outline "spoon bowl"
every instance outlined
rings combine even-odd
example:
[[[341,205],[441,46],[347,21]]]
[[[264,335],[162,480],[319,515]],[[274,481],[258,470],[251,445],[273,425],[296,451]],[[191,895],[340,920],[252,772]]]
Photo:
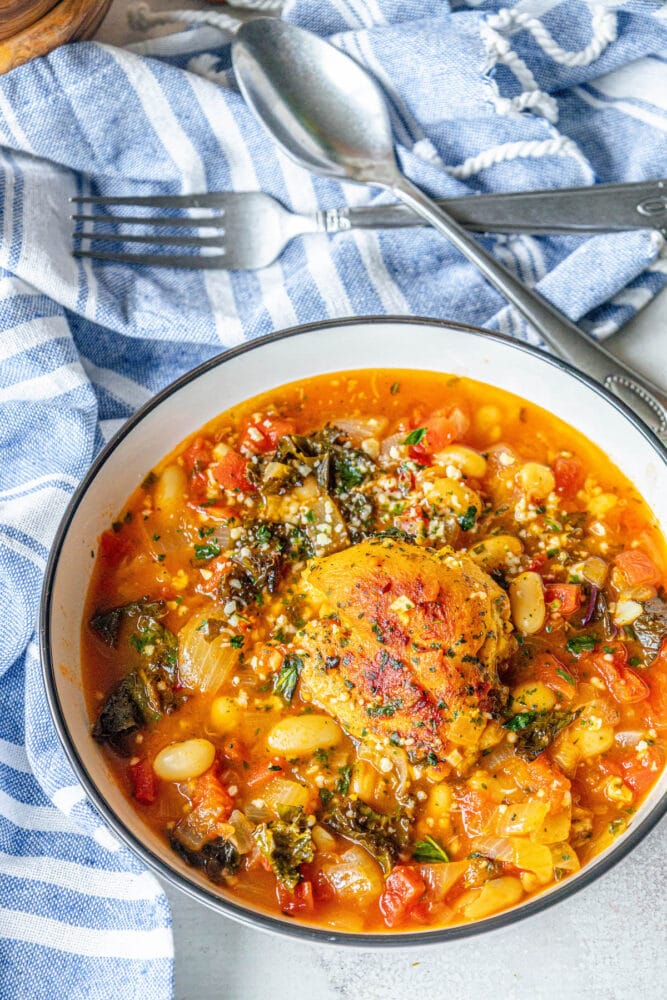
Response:
[[[279,145],[302,166],[326,176],[363,182],[377,176],[377,183],[392,183],[398,174],[390,122],[382,93],[367,72],[347,55],[311,33],[272,18],[258,18],[245,23],[239,31],[232,50],[232,62],[243,97]]]

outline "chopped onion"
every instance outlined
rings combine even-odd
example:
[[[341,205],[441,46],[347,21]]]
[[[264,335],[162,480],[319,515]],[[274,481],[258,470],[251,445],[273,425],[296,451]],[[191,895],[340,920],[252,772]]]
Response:
[[[278,812],[278,807],[305,807],[310,795],[308,788],[294,781],[280,777],[276,777],[263,789],[262,797],[268,808]]]
[[[210,640],[201,627],[203,619],[197,615],[193,616],[178,634],[179,648],[178,666],[179,678],[183,686],[205,693],[216,693],[230,675],[238,662],[238,653],[230,644],[230,636],[226,632]]]
[[[553,872],[553,864],[549,847],[531,841],[526,838],[518,837],[506,837],[480,836],[473,841],[473,849],[490,858],[512,864],[519,869],[533,872],[539,880],[545,882],[551,879]]]
[[[566,871],[577,871],[581,867],[580,862],[575,850],[567,843],[552,844],[550,848],[554,867]]]
[[[244,807],[245,813],[248,819],[253,823],[261,823],[269,821],[273,818],[273,814],[267,806],[263,799],[259,797],[251,801],[248,805]]]
[[[254,826],[240,810],[234,810],[229,817],[229,823],[234,829],[233,839],[240,854],[247,854],[252,850],[254,843],[252,836]]]
[[[586,611],[582,620],[582,626],[588,625],[593,618],[595,613],[599,591],[599,587],[593,584],[591,587]]]
[[[335,421],[335,427],[344,432],[350,440],[354,447],[358,447],[361,442],[372,437],[379,438],[387,428],[388,422],[388,418],[380,418],[356,419],[340,419]]]
[[[586,580],[592,585],[598,588],[603,587],[608,571],[608,566],[605,560],[597,556],[591,556],[585,560],[581,566],[581,573]]]
[[[379,898],[384,888],[384,880],[379,865],[362,847],[354,846],[345,852],[338,861],[328,856],[323,863],[321,870],[326,880],[340,900],[352,902],[357,906],[367,906]]]
[[[514,755],[514,749],[513,745],[503,742],[492,750],[489,754],[482,758],[482,762],[484,769],[492,773],[508,758]]]
[[[547,815],[549,808],[549,804],[541,800],[534,800],[523,803],[516,803],[504,807],[500,806],[496,808],[493,821],[493,827],[500,836],[527,835],[540,829]]]
[[[634,746],[644,738],[644,732],[637,730],[627,730],[615,732],[615,741],[624,747]]]
[[[346,548],[349,544],[349,537],[345,522],[335,502],[327,497],[319,497],[311,508],[312,521],[306,525],[306,532],[316,548],[318,556],[328,555]]]
[[[401,457],[406,453],[406,449],[401,447],[404,443],[407,432],[392,434],[384,440],[381,445],[379,459],[382,464],[390,464],[398,460],[391,455],[393,448],[399,448]]]
[[[288,478],[292,471],[291,467],[286,464],[274,461],[270,461],[267,465],[263,473],[262,478],[264,482],[275,480],[282,480]]]
[[[447,863],[431,864],[423,863],[416,867],[427,885],[427,895],[432,899],[439,902],[443,900],[459,878],[463,876],[468,866],[468,861],[455,861]]]

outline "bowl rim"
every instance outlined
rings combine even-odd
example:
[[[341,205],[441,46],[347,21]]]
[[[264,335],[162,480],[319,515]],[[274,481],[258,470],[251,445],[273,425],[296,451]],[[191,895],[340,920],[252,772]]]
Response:
[[[398,324],[441,328],[499,341],[513,349],[527,353],[559,369],[592,390],[617,409],[647,441],[667,467],[667,448],[628,406],[604,386],[563,360],[525,342],[503,334],[459,322],[425,317],[370,315],[318,321],[289,327],[243,343],[217,354],[175,379],[138,409],[109,440],[93,461],[74,492],[58,526],[49,554],[40,601],[38,625],[41,668],[48,704],[57,734],[70,764],[89,801],[123,844],[151,870],[173,886],[217,912],[249,927],[314,943],[373,949],[423,946],[468,938],[506,928],[563,901],[595,881],[619,862],[654,828],[667,811],[667,790],[640,822],[632,826],[624,839],[586,866],[573,878],[519,906],[475,922],[430,930],[378,933],[339,931],[290,921],[256,910],[219,895],[179,873],[150,850],[116,814],[90,776],[71,736],[58,694],[51,650],[51,613],[54,577],[71,522],[89,487],[110,456],[145,417],[180,390],[206,373],[243,354],[274,342],[308,333],[356,325]]]

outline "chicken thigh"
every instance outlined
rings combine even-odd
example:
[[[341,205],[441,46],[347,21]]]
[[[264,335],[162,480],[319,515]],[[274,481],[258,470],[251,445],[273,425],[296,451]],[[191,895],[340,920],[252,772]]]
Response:
[[[498,666],[510,653],[512,644],[509,601],[503,590],[467,556],[447,548],[433,551],[390,539],[369,540],[313,562],[305,573],[305,583],[315,604],[319,605],[318,617],[310,621],[298,642],[305,659],[301,679],[301,695],[332,714],[352,736],[364,741],[369,735],[405,748],[412,762],[453,763],[476,758],[484,728],[506,699],[506,690],[499,680]]]

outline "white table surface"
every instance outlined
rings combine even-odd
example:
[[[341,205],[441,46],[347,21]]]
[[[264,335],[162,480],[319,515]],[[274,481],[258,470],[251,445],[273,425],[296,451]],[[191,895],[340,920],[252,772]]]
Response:
[[[667,823],[665,819],[629,856],[597,882],[544,913],[500,932],[470,940],[425,948],[374,951],[337,949],[302,943],[256,931],[217,914],[165,884],[172,907],[176,957],[176,1000],[407,1000],[426,995],[432,1000],[556,1000],[660,1000],[667,981],[667,958],[665,890],[667,871]],[[667,387],[667,289],[608,343],[627,362]],[[126,16],[127,0],[115,0],[97,35],[99,40],[121,45],[145,37],[128,30]],[[161,10],[205,6],[188,0],[153,0],[151,7]]]

